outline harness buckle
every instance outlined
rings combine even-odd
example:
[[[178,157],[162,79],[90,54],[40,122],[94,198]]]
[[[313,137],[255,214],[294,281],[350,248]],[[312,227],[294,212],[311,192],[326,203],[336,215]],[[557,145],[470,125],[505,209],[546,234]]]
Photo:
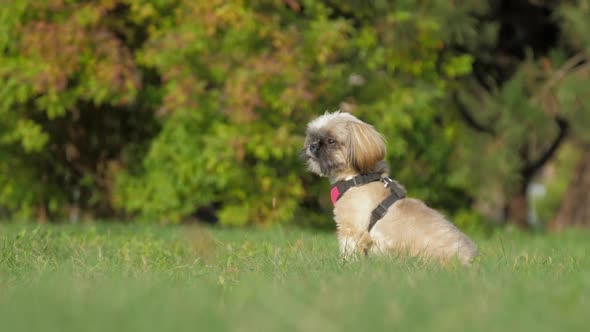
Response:
[[[386,188],[390,186],[393,182],[393,180],[388,177],[382,177],[381,180],[384,184],[384,188]]]

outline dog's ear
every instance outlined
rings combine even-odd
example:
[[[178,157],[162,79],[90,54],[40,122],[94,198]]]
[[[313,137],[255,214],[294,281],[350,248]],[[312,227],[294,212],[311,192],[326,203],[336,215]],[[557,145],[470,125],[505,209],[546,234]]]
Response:
[[[349,129],[348,144],[349,160],[354,169],[361,173],[365,173],[370,172],[374,169],[376,164],[385,158],[386,151],[385,138],[371,126],[363,122],[348,122]]]

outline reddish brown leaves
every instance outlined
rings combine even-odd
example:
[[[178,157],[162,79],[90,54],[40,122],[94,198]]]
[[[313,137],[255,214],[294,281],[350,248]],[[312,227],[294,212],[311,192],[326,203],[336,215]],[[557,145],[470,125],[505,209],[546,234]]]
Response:
[[[85,88],[78,89],[84,98],[90,98],[100,91],[105,91],[114,96],[122,96],[118,103],[130,102],[129,95],[141,88],[133,55],[118,37],[102,23],[116,1],[104,1],[97,4],[70,6],[65,6],[62,1],[52,1],[45,9],[53,15],[64,15],[64,20],[39,20],[26,23],[22,28],[20,47],[23,56],[34,63],[37,70],[28,83],[33,85],[38,93],[52,92],[56,94],[74,86],[69,86],[73,79],[92,80],[93,82],[77,82]],[[47,13],[39,17],[51,16]]]

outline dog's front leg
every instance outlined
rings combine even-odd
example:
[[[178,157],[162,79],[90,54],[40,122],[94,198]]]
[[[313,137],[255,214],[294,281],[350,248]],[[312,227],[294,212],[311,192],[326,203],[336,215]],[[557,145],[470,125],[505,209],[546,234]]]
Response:
[[[352,257],[356,254],[357,248],[357,241],[354,237],[350,236],[344,236],[339,238],[339,241],[340,253],[343,258],[348,259]]]
[[[340,253],[343,258],[348,259],[362,255],[366,255],[369,249],[371,244],[371,240],[370,236],[367,231],[362,234],[355,236],[339,236],[339,241]]]

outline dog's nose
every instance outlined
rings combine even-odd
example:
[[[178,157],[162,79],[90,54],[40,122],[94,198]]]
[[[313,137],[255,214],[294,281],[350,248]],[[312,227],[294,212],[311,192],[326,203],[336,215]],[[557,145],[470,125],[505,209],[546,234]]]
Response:
[[[319,147],[319,144],[315,143],[311,143],[309,147],[309,151],[313,154],[314,154],[318,151]]]

